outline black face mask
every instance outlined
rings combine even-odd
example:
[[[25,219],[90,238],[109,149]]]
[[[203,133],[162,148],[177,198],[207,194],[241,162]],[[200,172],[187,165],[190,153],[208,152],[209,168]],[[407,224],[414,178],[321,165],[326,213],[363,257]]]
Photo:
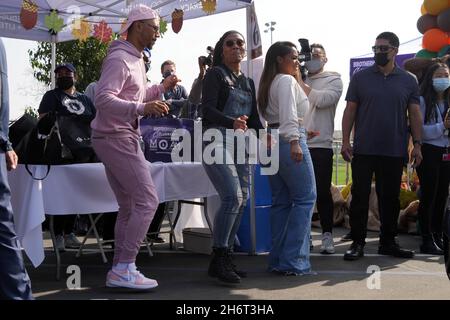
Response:
[[[388,58],[388,53],[383,53],[379,52],[381,53],[376,53],[374,57],[375,61],[376,64],[383,67],[387,65],[388,64],[390,60]]]
[[[67,90],[73,86],[74,84],[74,78],[72,77],[61,77],[57,79],[56,82],[57,87],[61,89],[62,90]]]

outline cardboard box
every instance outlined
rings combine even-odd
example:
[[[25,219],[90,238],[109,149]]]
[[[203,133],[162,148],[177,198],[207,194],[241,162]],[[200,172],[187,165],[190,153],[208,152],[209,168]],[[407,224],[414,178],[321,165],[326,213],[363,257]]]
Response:
[[[212,237],[211,232],[209,228],[184,228],[183,231],[183,241],[184,245],[183,246],[185,250],[197,253],[205,254],[210,255],[212,251]]]

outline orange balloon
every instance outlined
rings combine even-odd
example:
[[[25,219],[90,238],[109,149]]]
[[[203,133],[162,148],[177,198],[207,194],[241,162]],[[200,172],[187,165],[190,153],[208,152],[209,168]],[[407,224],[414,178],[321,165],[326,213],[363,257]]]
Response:
[[[449,4],[449,0],[424,0],[424,7],[427,12],[432,15],[438,15],[443,11],[448,8]]]
[[[428,30],[424,35],[422,41],[422,47],[427,50],[433,52],[439,52],[440,49],[445,46],[449,43],[449,37],[447,33],[442,31],[442,30],[435,28]]]
[[[423,3],[421,6],[421,14],[423,15],[427,14],[427,12]]]

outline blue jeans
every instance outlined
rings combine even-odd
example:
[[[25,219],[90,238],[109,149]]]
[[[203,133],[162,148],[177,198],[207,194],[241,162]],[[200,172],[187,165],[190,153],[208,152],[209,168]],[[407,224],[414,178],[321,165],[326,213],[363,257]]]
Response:
[[[280,163],[279,168],[279,172],[275,175],[269,176],[269,180],[272,191],[272,205],[270,213],[270,217],[272,238],[272,247],[269,257],[269,271],[287,271],[300,274],[311,272],[311,267],[309,259],[309,240],[311,228],[311,219],[316,197],[316,187],[313,166],[310,154],[307,146],[303,128],[301,130],[302,135],[299,141],[303,154],[303,159],[300,163],[296,163],[291,159],[290,152],[290,142],[280,139],[279,144],[279,159]]]
[[[8,181],[5,157],[5,153],[0,152],[0,280],[0,300],[28,300],[33,299],[31,289],[31,283],[25,268],[22,253],[17,241],[17,237],[14,226],[13,215],[10,200],[11,196]]]
[[[249,169],[248,164],[214,164],[208,165],[203,163],[206,172],[218,193],[221,200],[221,205],[215,215],[213,230],[213,247],[218,248],[232,248],[240,223],[245,205],[248,199]]]

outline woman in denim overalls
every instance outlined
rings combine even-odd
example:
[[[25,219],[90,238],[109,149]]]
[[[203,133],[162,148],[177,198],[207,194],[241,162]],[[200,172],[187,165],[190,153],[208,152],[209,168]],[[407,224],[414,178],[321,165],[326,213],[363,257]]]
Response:
[[[298,51],[292,42],[276,42],[269,49],[266,55],[265,62],[258,93],[258,101],[260,109],[272,130],[279,130],[279,170],[275,175],[269,176],[269,180],[272,192],[272,205],[270,213],[272,240],[272,247],[269,257],[269,271],[284,275],[299,275],[312,273],[309,256],[309,240],[311,228],[311,218],[316,197],[316,185],[311,157],[306,142],[306,133],[303,123],[303,118],[309,106],[308,98],[298,83],[302,81],[299,71]]]
[[[247,161],[248,157],[245,147],[236,147],[233,142],[234,140],[233,133],[245,131],[249,128],[258,130],[263,128],[258,116],[254,84],[252,80],[241,73],[240,64],[245,55],[246,50],[244,37],[238,31],[228,31],[220,38],[215,47],[213,66],[206,75],[203,81],[202,103],[203,119],[203,126],[209,132],[221,133],[223,141],[218,143],[214,140],[212,146],[205,142],[205,152],[214,145],[212,155],[217,160],[213,163],[204,159],[203,164],[205,170],[216,189],[221,199],[221,205],[215,216],[213,228],[213,254],[208,273],[212,277],[227,283],[239,283],[242,277],[246,276],[245,272],[237,270],[231,259],[235,237],[238,229],[244,208],[248,198],[249,167]],[[222,161],[218,160],[222,157]]]

